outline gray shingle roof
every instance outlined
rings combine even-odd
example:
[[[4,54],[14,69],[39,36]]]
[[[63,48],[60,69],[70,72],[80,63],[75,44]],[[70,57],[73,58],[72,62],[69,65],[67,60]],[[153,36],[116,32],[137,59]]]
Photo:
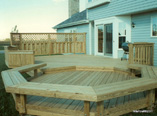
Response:
[[[75,22],[84,21],[82,20],[87,20],[86,14],[87,16],[86,11],[85,9],[84,11],[77,13],[73,15],[68,19],[62,22],[54,27],[52,28],[56,29],[63,26],[63,25],[70,24]]]

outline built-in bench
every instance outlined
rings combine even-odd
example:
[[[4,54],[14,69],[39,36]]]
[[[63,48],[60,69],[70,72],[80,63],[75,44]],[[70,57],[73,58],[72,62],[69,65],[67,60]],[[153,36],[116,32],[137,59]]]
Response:
[[[38,76],[37,75],[37,69],[41,68],[42,67],[47,65],[43,63],[44,64],[39,64],[31,65],[33,64],[25,66],[13,69],[8,70],[6,71],[2,71],[2,73],[1,73],[5,88],[15,85],[26,83],[28,81],[20,74],[23,73],[28,72],[32,70],[34,70],[34,77]],[[12,94],[14,98],[15,100],[15,94]]]

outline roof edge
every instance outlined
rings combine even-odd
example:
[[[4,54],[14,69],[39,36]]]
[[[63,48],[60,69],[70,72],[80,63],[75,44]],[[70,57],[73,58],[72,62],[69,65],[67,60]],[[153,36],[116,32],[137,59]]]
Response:
[[[59,26],[55,26],[51,28],[55,29],[62,28],[71,26],[78,25],[82,24],[89,23],[89,20],[83,20],[79,21],[66,24],[65,24]]]

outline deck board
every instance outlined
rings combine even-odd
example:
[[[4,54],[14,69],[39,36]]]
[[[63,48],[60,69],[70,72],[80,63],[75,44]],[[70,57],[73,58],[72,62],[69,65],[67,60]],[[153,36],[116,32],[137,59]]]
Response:
[[[122,74],[117,72],[107,72],[95,71],[97,72],[89,71],[68,71],[70,72],[66,72],[51,74],[45,74],[39,77],[32,80],[32,82],[46,83],[57,84],[74,85],[91,86],[93,86],[105,84],[116,82],[122,81],[125,80],[133,79],[135,78],[130,78],[130,76],[126,74]]]

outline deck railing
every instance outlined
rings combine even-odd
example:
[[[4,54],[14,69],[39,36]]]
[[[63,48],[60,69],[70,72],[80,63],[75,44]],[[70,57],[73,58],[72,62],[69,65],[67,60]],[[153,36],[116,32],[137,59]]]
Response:
[[[16,45],[21,50],[33,50],[35,53],[35,55],[47,55],[54,54],[71,53],[86,53],[86,33],[11,33],[11,41],[12,45]]]
[[[139,64],[150,65],[154,65],[154,43],[140,42],[136,42],[138,43],[129,44],[129,64],[136,64],[134,63]]]

